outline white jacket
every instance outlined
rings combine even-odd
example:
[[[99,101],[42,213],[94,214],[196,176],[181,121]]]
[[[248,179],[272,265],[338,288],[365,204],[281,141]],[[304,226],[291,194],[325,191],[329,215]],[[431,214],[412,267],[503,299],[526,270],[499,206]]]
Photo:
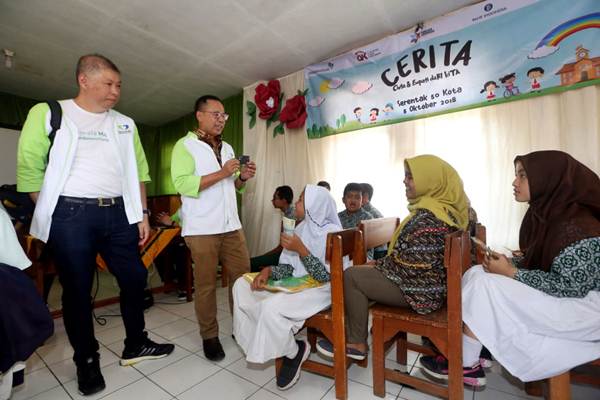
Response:
[[[76,153],[78,138],[78,130],[74,122],[67,117],[63,113],[61,127],[56,133],[55,139],[50,152],[49,163],[46,168],[39,196],[36,205],[31,226],[30,233],[37,238],[46,242],[49,236],[53,212],[69,175]],[[117,152],[122,179],[122,189],[124,206],[129,224],[140,222],[143,218],[139,181],[148,181],[146,159],[140,144],[136,126],[132,119],[114,110],[109,110],[109,118],[112,118],[114,129],[108,133]],[[39,104],[30,111],[28,119],[32,117],[32,123],[25,123],[19,143],[18,168],[22,175],[26,175],[27,157],[40,157],[39,150],[34,150],[30,148],[40,143],[39,135],[46,134],[45,145],[48,145],[47,135],[50,130],[50,115],[49,108],[44,104]],[[145,167],[141,179],[138,175],[138,166],[135,153]],[[47,111],[44,119],[39,119],[39,113],[44,111],[43,105]],[[38,121],[45,120],[45,126],[41,126],[33,120]],[[19,191],[36,191],[29,189],[23,190],[19,187]],[[24,182],[23,187],[28,185]]]

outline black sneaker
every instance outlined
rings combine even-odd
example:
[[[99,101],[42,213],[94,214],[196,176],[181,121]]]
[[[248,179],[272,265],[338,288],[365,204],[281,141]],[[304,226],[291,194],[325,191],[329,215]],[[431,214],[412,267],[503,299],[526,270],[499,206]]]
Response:
[[[492,355],[488,349],[484,346],[483,346],[479,356],[480,364],[483,368],[491,368],[493,365],[493,359]]]
[[[323,355],[333,358],[334,356],[334,346],[328,339],[322,339],[317,342],[316,347],[318,352]],[[367,354],[353,348],[347,347],[346,350],[346,356],[349,358],[360,361],[364,360],[366,358]]]
[[[105,382],[100,370],[99,359],[96,357],[92,357],[87,359],[84,363],[77,365],[77,370],[78,392],[84,396],[92,395],[105,389]]]
[[[206,339],[203,340],[203,350],[206,358],[212,361],[222,361],[225,357],[225,353],[218,337]]]
[[[141,361],[162,358],[167,356],[173,352],[174,348],[174,344],[158,344],[146,337],[143,344],[136,347],[126,345],[121,357],[120,364],[122,366],[132,365]]]
[[[178,291],[177,296],[177,300],[183,302],[187,301],[187,292],[185,291]]]
[[[13,377],[12,386],[14,388],[23,384],[24,382],[24,368],[12,373]]]
[[[277,387],[281,390],[286,390],[293,386],[299,380],[301,365],[309,357],[311,345],[306,341],[295,340],[298,345],[298,351],[295,357],[292,359],[284,356],[281,368],[277,377]]]
[[[448,361],[444,356],[439,355],[437,356],[422,356],[419,360],[425,372],[433,377],[444,380],[448,380]],[[486,385],[486,379],[485,372],[479,363],[471,367],[463,367],[463,380],[464,384],[476,388],[482,387]]]

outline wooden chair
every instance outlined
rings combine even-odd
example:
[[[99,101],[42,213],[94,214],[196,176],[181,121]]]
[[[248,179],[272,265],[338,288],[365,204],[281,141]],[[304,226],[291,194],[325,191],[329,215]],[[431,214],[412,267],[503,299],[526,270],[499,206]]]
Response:
[[[463,399],[462,338],[462,325],[461,281],[463,273],[471,266],[471,242],[468,232],[458,231],[446,236],[444,262],[447,271],[447,305],[441,309],[426,315],[420,315],[411,309],[376,305],[372,308],[373,324],[372,334],[373,386],[374,395],[385,397],[385,380],[391,380],[437,396],[453,399]],[[406,332],[428,337],[448,360],[449,364],[448,386],[438,385],[429,381],[408,375],[385,367],[385,352],[397,340],[397,363],[406,364],[408,344],[406,338]],[[480,240],[485,240],[485,228],[479,225],[477,235]],[[427,354],[433,354],[431,349],[417,345],[419,350]],[[478,253],[478,259],[483,258],[482,254]]]
[[[308,360],[303,363],[302,369],[311,372],[334,378],[335,382],[336,399],[347,399],[347,369],[352,361],[346,357],[345,352],[346,347],[344,305],[343,284],[343,256],[350,256],[355,262],[366,263],[366,252],[363,246],[362,233],[356,229],[348,229],[342,231],[329,233],[327,237],[326,259],[330,266],[331,295],[332,301],[331,307],[318,313],[306,320],[305,324],[308,332],[308,339],[311,345],[311,351],[316,351],[316,336],[323,336],[332,342],[334,346],[334,366],[312,360]],[[276,370],[278,375],[282,360],[279,358],[276,362]]]
[[[534,396],[542,396],[548,400],[571,400],[570,382],[574,382],[597,386],[600,386],[600,359],[593,361],[556,376],[540,381],[529,382],[525,383],[525,389],[528,394]]]
[[[39,240],[25,234],[19,234],[18,239],[24,251],[29,259],[32,263],[30,267],[24,271],[33,278],[37,290],[40,295],[46,302],[45,295],[45,283],[47,276],[55,276],[57,273],[54,263],[51,258],[44,254],[44,248],[45,244]]]
[[[400,222],[399,218],[395,217],[390,217],[386,218],[380,218],[361,221],[359,225],[359,230],[363,233],[364,247],[367,250],[386,244],[390,241],[394,233]],[[359,265],[356,262],[355,265]]]
[[[334,366],[308,359],[301,367],[305,370],[334,378],[336,390],[336,399],[347,399],[347,370],[352,362],[362,367],[367,367],[367,359],[360,361],[351,360],[345,356],[346,341],[345,336],[345,327],[343,281],[343,269],[342,258],[347,255],[351,256],[354,265],[361,265],[366,263],[366,249],[375,247],[388,243],[399,222],[399,218],[380,218],[361,222],[358,230],[350,229],[329,234],[327,240],[326,260],[330,263],[332,299],[332,307],[317,314],[310,318],[305,322],[312,351],[316,351],[316,341],[319,336],[327,338],[334,346]],[[279,371],[280,360],[278,360],[277,369]]]

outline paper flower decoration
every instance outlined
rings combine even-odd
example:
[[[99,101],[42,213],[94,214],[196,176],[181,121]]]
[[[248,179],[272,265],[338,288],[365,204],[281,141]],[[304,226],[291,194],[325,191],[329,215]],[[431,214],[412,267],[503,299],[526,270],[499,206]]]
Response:
[[[282,96],[280,88],[280,82],[277,80],[270,80],[267,85],[263,84],[259,84],[256,89],[254,98],[256,106],[259,111],[259,118],[267,120],[271,119],[273,115],[277,113]]]

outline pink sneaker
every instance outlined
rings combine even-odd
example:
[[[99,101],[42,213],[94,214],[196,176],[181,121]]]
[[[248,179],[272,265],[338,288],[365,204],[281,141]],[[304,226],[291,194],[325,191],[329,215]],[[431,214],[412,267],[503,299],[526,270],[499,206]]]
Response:
[[[436,356],[422,356],[419,361],[429,375],[439,379],[448,380],[448,360],[443,356],[440,355]],[[485,372],[479,363],[471,367],[463,367],[463,380],[464,384],[470,386],[478,388],[486,385],[486,379]]]

